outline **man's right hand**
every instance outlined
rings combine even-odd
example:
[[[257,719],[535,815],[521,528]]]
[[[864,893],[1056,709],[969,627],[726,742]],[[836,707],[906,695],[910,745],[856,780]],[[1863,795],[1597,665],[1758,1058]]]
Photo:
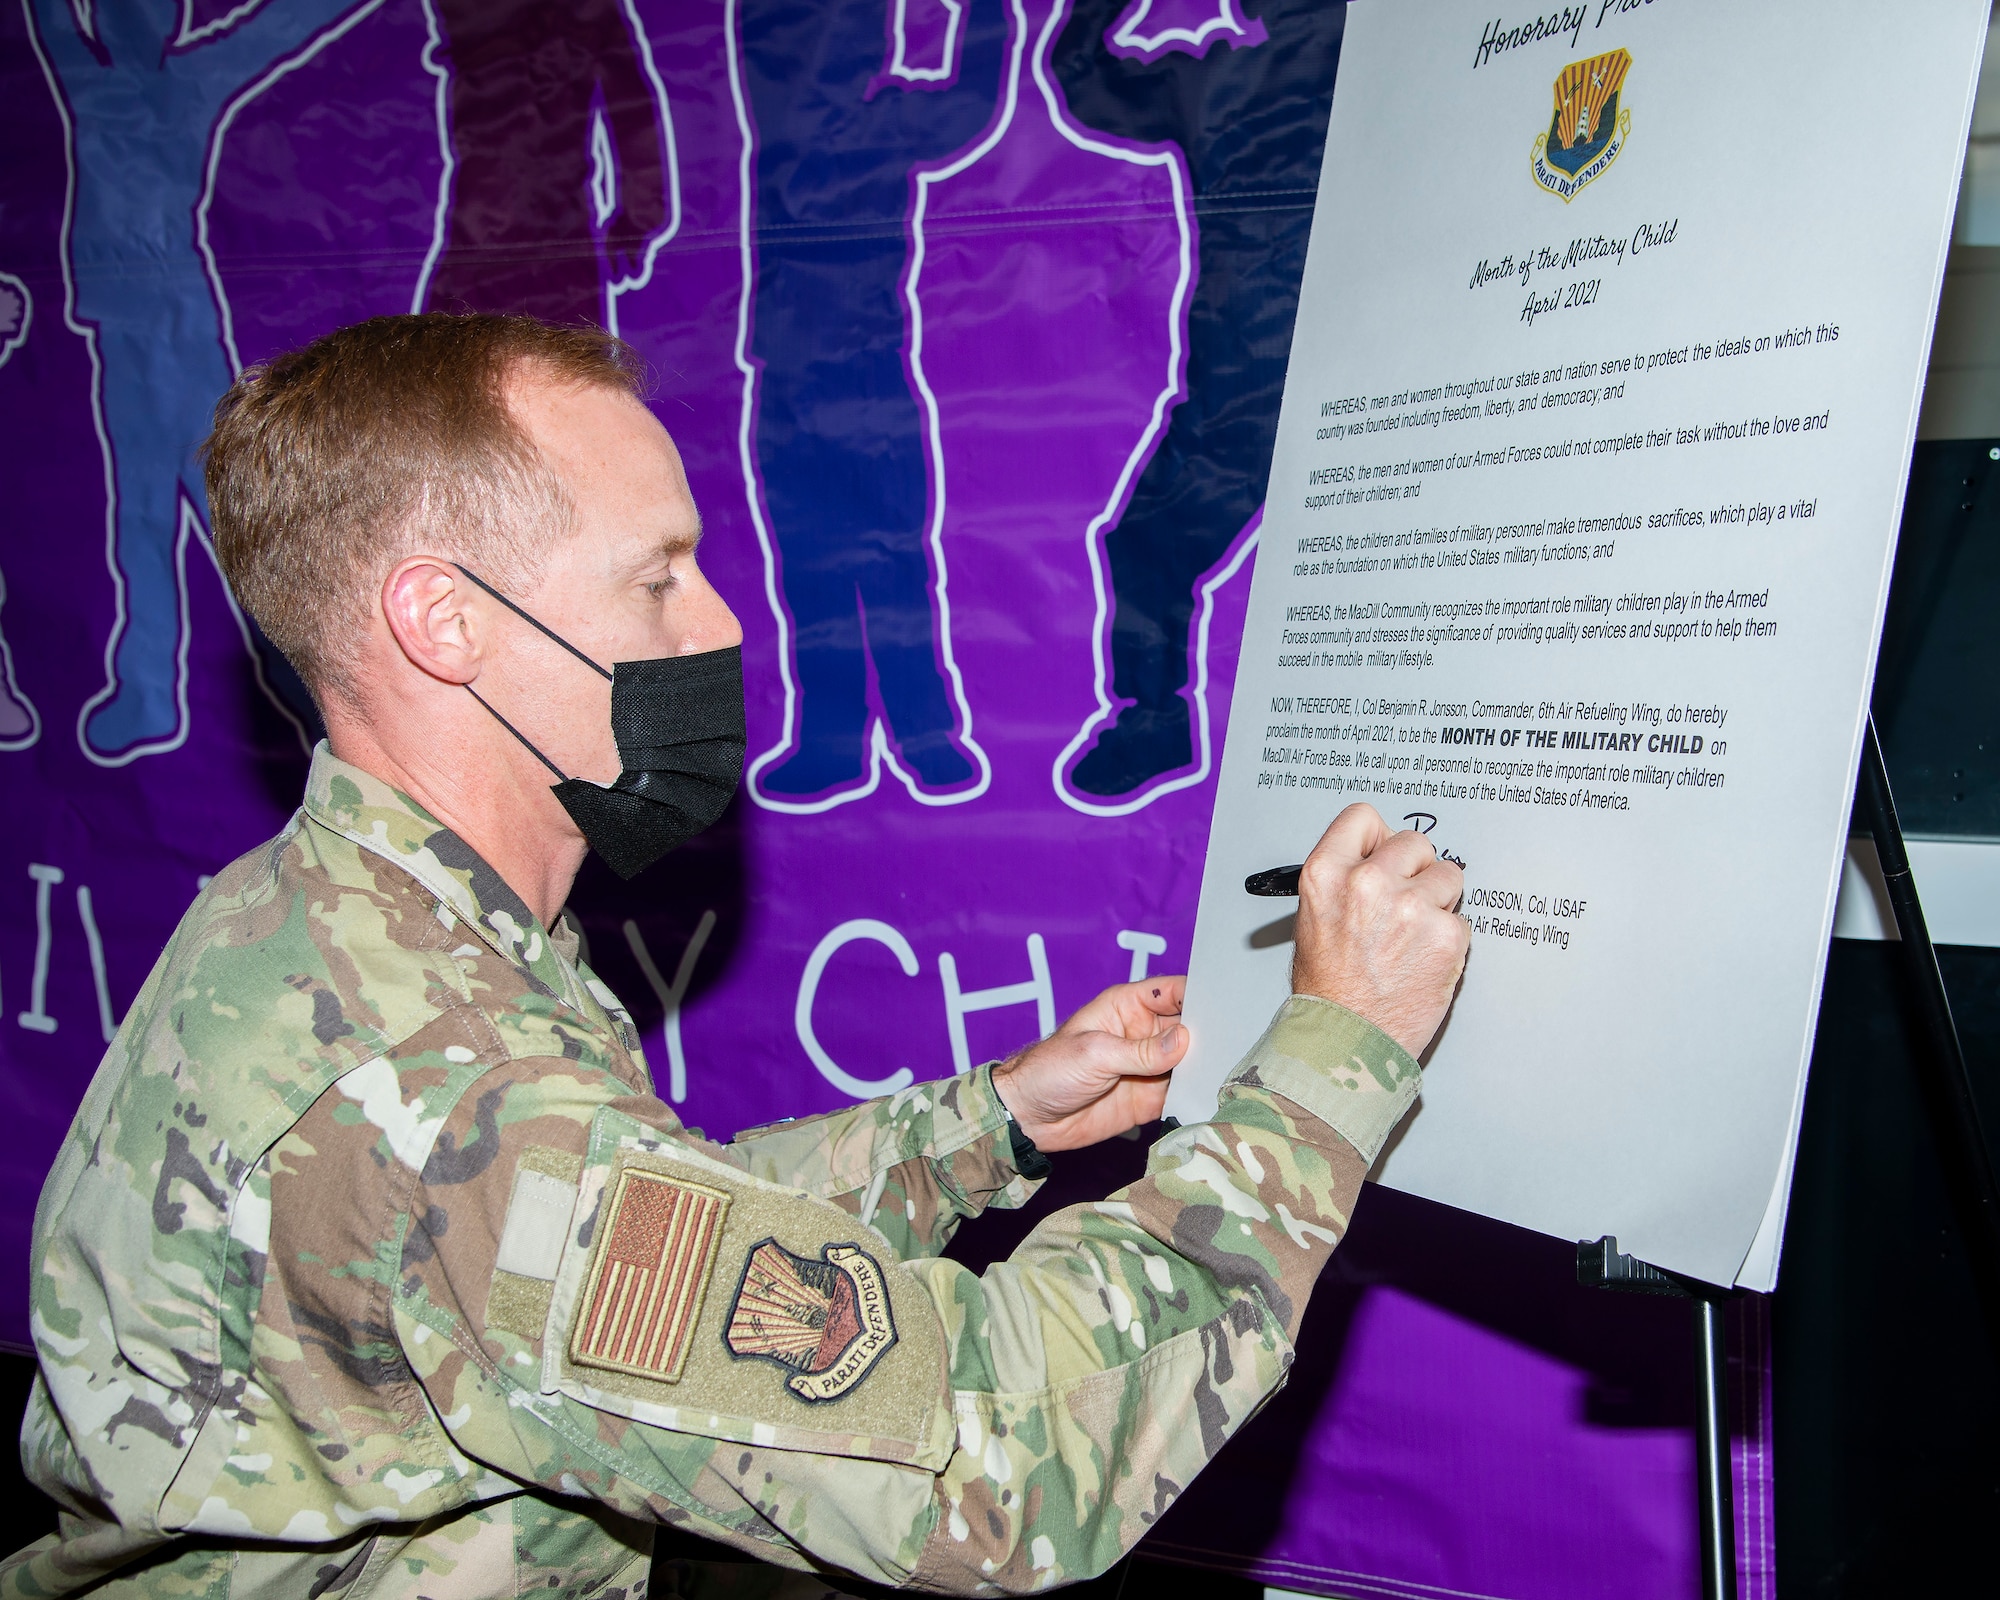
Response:
[[[1303,866],[1292,975],[1293,991],[1334,1001],[1376,1025],[1415,1058],[1428,1046],[1448,1010],[1469,950],[1470,929],[1455,910],[1463,893],[1463,874],[1457,866],[1439,860],[1429,839],[1414,831],[1392,832],[1371,805],[1349,805],[1329,827]]]

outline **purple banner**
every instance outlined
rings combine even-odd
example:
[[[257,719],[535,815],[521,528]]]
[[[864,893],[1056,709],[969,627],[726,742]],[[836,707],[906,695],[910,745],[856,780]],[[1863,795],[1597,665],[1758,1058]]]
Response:
[[[710,1134],[843,1104],[1005,1053],[1114,981],[1183,965],[1343,18],[1316,0],[1005,0],[565,0],[268,0],[264,6],[28,0],[0,17],[6,163],[0,181],[0,578],[0,1095],[13,1131],[0,1164],[0,1340],[28,1343],[24,1261],[40,1181],[108,1036],[203,877],[279,829],[297,802],[314,716],[297,683],[232,604],[212,561],[195,450],[216,397],[241,367],[370,314],[467,307],[605,322],[640,350],[706,520],[703,564],[744,623],[751,740],[746,788],[720,828],[629,887],[590,867],[576,894],[595,963],[640,1017],[661,1093]],[[1294,1387],[1159,1532],[1161,1547],[1307,1589],[1406,1595],[1653,1596],[1693,1590],[1692,1455],[1677,1367],[1666,1412],[1591,1402],[1600,1337],[1635,1371],[1680,1360],[1673,1335],[1549,1279],[1543,1240],[1519,1284],[1465,1243],[1507,1231],[1371,1192],[1353,1253],[1316,1304]],[[1744,1592],[1770,1594],[1761,1307],[1744,1334]],[[1564,1337],[1512,1328],[1505,1305],[1535,1294],[1563,1303]],[[1468,1302],[1409,1267],[1445,1251],[1488,1287]],[[1071,1172],[1111,1183],[1129,1147]]]

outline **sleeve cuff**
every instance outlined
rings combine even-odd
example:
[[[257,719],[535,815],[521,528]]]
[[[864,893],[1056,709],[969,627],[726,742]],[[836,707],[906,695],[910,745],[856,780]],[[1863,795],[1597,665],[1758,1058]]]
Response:
[[[1016,1121],[992,1081],[993,1070],[1001,1063],[991,1062],[977,1070],[974,1076],[983,1086],[1003,1121],[1006,1137],[1006,1154],[1017,1172],[1029,1181],[1040,1181],[1052,1171],[1052,1164],[1048,1156],[1038,1148]]]
[[[1294,994],[1282,1004],[1269,1027],[1225,1081],[1224,1095],[1233,1084],[1265,1088],[1297,1104],[1331,1127],[1371,1165],[1421,1090],[1421,1071],[1415,1060],[1371,1023],[1344,1007],[1318,997]]]

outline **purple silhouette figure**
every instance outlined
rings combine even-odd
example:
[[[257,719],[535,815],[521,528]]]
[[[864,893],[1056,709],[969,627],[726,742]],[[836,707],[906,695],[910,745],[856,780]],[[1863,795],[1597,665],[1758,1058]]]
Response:
[[[650,242],[672,222],[673,182],[667,115],[638,27],[618,0],[431,0],[446,39],[451,140],[456,157],[446,243],[427,287],[429,308],[533,315],[554,322],[616,326],[606,284],[643,281]]]

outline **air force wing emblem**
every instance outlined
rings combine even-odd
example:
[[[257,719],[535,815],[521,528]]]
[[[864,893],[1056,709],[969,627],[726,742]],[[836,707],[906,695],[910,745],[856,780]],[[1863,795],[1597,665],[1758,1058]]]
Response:
[[[1554,112],[1548,130],[1536,137],[1530,154],[1534,182],[1566,203],[1614,163],[1629,137],[1630,110],[1620,108],[1620,89],[1633,60],[1628,51],[1620,49],[1565,66],[1554,83]]]
[[[887,1288],[880,1265],[854,1244],[823,1245],[819,1261],[797,1255],[768,1238],[750,1249],[723,1332],[724,1344],[737,1359],[766,1359],[790,1371],[786,1386],[800,1398],[812,1403],[836,1400],[858,1385],[897,1340]]]

